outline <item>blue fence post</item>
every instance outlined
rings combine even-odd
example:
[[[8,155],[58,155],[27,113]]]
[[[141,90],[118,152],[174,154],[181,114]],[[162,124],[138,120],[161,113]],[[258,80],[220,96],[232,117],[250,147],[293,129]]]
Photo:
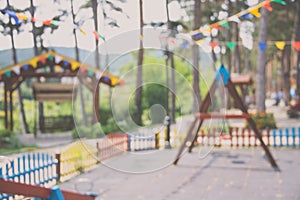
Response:
[[[30,154],[27,155],[28,167],[28,181],[31,185],[32,183],[32,179],[31,175],[32,171],[31,166],[31,158]]]
[[[282,139],[283,135],[281,127],[279,130],[279,135],[280,139],[279,137],[280,141],[280,144],[279,144],[281,148],[283,146]]]
[[[26,173],[27,175],[26,164],[25,160],[26,160],[25,154],[22,155],[23,169],[23,177],[24,183],[27,183],[27,179],[26,176],[27,176]]]
[[[286,145],[288,148],[289,144],[289,128],[287,128],[285,129],[286,133],[285,136],[286,134]]]
[[[64,200],[64,199],[63,195],[59,187],[57,186],[56,186],[51,189],[51,193],[49,197],[48,196],[48,200]]]
[[[21,170],[21,166],[20,161],[21,163],[21,157],[18,157],[17,159],[17,163],[18,173],[16,174],[18,179],[16,180],[21,181],[22,174]]]
[[[292,134],[293,144],[292,144],[294,148],[296,146],[296,142],[295,139],[296,135],[295,131],[295,127],[292,127]]]
[[[277,146],[276,143],[276,129],[274,129],[272,130],[273,142],[274,140],[273,146],[276,147]]]
[[[298,127],[298,145],[300,148],[300,127]]]

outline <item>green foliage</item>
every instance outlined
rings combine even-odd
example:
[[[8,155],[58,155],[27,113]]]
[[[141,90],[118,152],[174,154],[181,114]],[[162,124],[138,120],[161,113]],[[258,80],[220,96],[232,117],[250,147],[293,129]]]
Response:
[[[97,138],[101,136],[101,131],[99,130],[99,126],[95,125],[91,126],[80,126],[73,129],[72,133],[72,137],[75,139],[82,138],[93,139]]]
[[[261,130],[266,128],[275,129],[277,128],[275,119],[273,113],[257,112],[259,113],[256,113],[250,114],[252,118],[255,122],[258,129]],[[245,125],[248,129],[249,125],[248,122],[246,120]]]
[[[13,132],[9,130],[5,129],[0,129],[0,148],[20,148],[21,146],[20,142],[16,134]]]

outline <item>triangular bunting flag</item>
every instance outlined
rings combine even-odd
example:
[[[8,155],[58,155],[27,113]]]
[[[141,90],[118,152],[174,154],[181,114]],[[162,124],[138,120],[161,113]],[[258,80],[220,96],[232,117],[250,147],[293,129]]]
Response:
[[[86,35],[86,31],[84,31],[84,30],[80,28],[81,29],[79,29],[82,34],[85,35]]]
[[[40,56],[39,59],[39,60],[42,64],[46,64],[46,58],[44,56]]]
[[[271,12],[273,9],[271,6],[270,2],[268,1],[267,1],[263,3],[262,6],[263,7],[267,9],[267,10]]]
[[[26,64],[25,64],[21,67],[25,70],[29,70],[28,69],[29,66]]]
[[[7,77],[9,77],[11,76],[11,71],[9,70],[4,73]]]
[[[227,42],[226,44],[228,48],[232,51],[233,51],[237,43],[235,42]]]
[[[18,66],[15,66],[13,69],[13,70],[17,76],[18,75],[20,74],[20,67]]]
[[[220,25],[216,23],[209,26],[212,28],[214,28],[219,30],[220,29]]]
[[[42,22],[43,24],[48,26],[51,25],[52,21],[52,19],[48,20],[46,20]]]
[[[199,40],[203,38],[203,37],[201,33],[197,33],[193,35],[195,39],[195,40]]]
[[[236,15],[234,15],[230,17],[229,16],[228,21],[233,22],[240,23],[241,22],[238,16]]]
[[[19,19],[20,19],[24,21],[28,20],[28,17],[25,15],[20,13],[16,13],[16,15],[18,18]]]
[[[103,73],[97,72],[96,73],[96,78],[99,80],[101,78],[102,74]]]
[[[285,46],[285,42],[283,41],[277,41],[276,43],[275,41],[275,45],[279,50],[283,50]]]
[[[52,20],[51,25],[58,26],[59,26],[59,23],[61,23],[57,20]]]
[[[253,17],[253,15],[249,13],[245,13],[247,14],[243,14],[241,17],[245,19],[252,19]]]
[[[261,15],[259,11],[259,8],[256,8],[250,11],[250,13],[256,17],[258,18],[262,16]]]
[[[210,44],[212,48],[212,50],[217,46],[219,45],[219,42],[211,42]]]
[[[55,67],[55,72],[60,72],[61,70],[61,66],[57,65]]]
[[[286,2],[283,0],[273,0],[273,2],[279,3],[283,5],[286,5]]]
[[[60,63],[62,59],[62,57],[57,55],[56,54],[55,59],[56,64]]]
[[[203,40],[197,40],[196,43],[197,44],[199,45],[202,44]]]
[[[94,71],[92,70],[88,70],[88,72],[89,76],[93,76],[94,75]]]
[[[300,51],[300,42],[298,41],[297,41],[293,42],[293,44],[294,48],[298,51]]]
[[[184,49],[188,48],[189,44],[189,42],[185,41],[181,44],[182,48],[184,48]]]
[[[16,24],[20,24],[21,22],[20,23],[18,16],[17,18],[16,12],[10,10],[4,9],[0,11],[4,14],[5,14],[5,13],[9,15],[9,17],[13,18]]]
[[[48,55],[48,59],[51,61],[53,61],[53,55],[51,53]]]
[[[228,22],[225,20],[221,21],[217,24],[219,24],[221,26],[229,29],[230,28]]]
[[[266,47],[267,47],[267,43],[265,42],[259,42],[258,44],[260,51],[263,51],[261,52],[265,51]]]

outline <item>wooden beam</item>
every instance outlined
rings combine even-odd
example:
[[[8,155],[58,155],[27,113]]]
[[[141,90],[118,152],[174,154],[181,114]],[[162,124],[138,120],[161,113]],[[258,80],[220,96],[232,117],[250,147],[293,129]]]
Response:
[[[4,108],[5,118],[4,116],[5,120],[5,128],[8,129],[8,103],[6,85],[8,83],[4,82]]]
[[[33,197],[47,199],[48,197],[51,193],[51,189],[40,186],[14,182],[10,180],[5,180],[0,178],[0,193],[10,194],[15,195],[22,195],[28,197]],[[83,194],[67,191],[63,190],[61,191],[63,195],[65,200],[93,200],[96,198],[95,197]]]
[[[251,117],[248,113],[236,114],[228,114],[212,113],[198,113],[197,115],[196,113],[196,118],[201,119],[208,119],[215,118],[232,119],[247,119]]]
[[[259,131],[253,119],[250,117],[251,118],[247,118],[247,120],[250,126],[254,132],[256,136],[259,140],[261,144],[262,148],[263,148],[270,163],[275,170],[279,170],[279,168],[269,149],[265,144]],[[248,113],[247,109],[239,95],[234,85],[231,81],[230,79],[229,79],[227,87],[234,100],[239,107],[242,112],[248,114]]]

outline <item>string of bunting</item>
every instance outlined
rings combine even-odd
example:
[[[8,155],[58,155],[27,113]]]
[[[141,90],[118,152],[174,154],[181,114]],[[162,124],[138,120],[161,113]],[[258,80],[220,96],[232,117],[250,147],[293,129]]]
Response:
[[[198,29],[194,30],[189,33],[192,37],[194,37],[196,41],[201,39],[203,38],[202,33],[206,32],[211,33],[213,28],[219,30],[223,27],[228,29],[230,28],[229,23],[230,22],[240,23],[241,22],[240,18],[245,19],[251,19],[254,17],[258,18],[261,17],[260,11],[259,9],[263,7],[264,8],[271,12],[273,9],[271,6],[271,2],[273,2],[278,3],[282,5],[286,5],[286,2],[283,0],[266,0],[258,4],[240,12],[236,14],[219,21],[208,26],[201,27]]]
[[[20,24],[25,21],[30,21],[48,26],[57,26],[57,28],[60,24],[60,21],[52,19],[44,20],[39,20],[33,17],[30,17],[22,13],[18,13],[12,10],[4,9],[0,10],[0,11],[3,15],[7,14],[8,16],[14,20],[15,24],[19,25]],[[103,39],[101,40],[105,41],[105,36],[95,30],[91,32],[94,36],[96,40]],[[79,26],[74,24],[74,29],[78,30],[84,35],[86,35],[88,33]]]
[[[38,63],[45,65],[47,61],[51,61],[55,64],[54,68],[55,72],[65,72],[67,68],[72,71],[78,70],[78,67],[81,73],[86,72],[90,76],[94,76],[98,79],[102,79],[104,83],[109,83],[113,86],[120,84],[120,85],[124,84],[122,80],[116,76],[111,75],[107,72],[104,72],[100,70],[81,63],[77,61],[54,52],[48,52],[41,55],[37,56],[25,61],[21,62],[16,65],[12,65],[6,68],[0,69],[0,82],[2,79],[4,74],[7,78],[11,77],[13,73],[20,76],[21,70],[26,71],[30,68],[35,69],[37,73],[42,72],[51,72],[49,67],[38,68]]]
[[[275,45],[279,51],[284,49],[286,45],[291,45],[296,49],[294,50],[300,51],[300,41],[269,41],[265,42],[259,42],[257,43],[258,47],[261,51],[265,51],[268,45]],[[210,48],[214,49],[218,46],[224,46],[228,47],[229,50],[233,51],[237,45],[242,45],[242,43],[241,41],[237,42],[233,41],[213,41],[208,44],[212,47]],[[187,41],[185,41],[181,43],[182,48],[188,48],[189,46],[189,42]],[[205,40],[199,40],[195,42],[199,45],[203,44],[203,41]]]

